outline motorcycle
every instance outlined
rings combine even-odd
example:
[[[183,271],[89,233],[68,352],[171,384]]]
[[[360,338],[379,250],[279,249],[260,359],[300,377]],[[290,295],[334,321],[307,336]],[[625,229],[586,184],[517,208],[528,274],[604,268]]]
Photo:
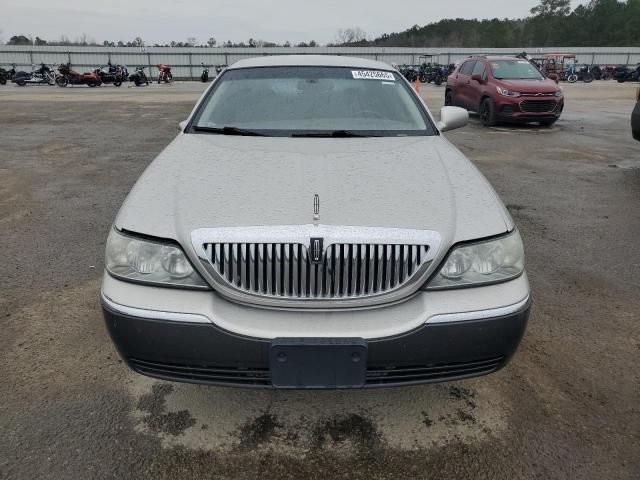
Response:
[[[201,81],[201,82],[205,83],[208,81],[209,75],[209,67],[204,65],[204,63],[201,63],[201,65],[203,69],[203,71],[200,77]]]
[[[591,67],[588,65],[584,65],[579,69],[577,73],[579,81],[583,81],[585,83],[591,83],[594,79],[593,75],[591,73]]]
[[[10,82],[15,83],[19,86],[24,86],[28,84],[42,84],[55,85],[55,75],[53,70],[48,66],[43,63],[42,62],[38,68],[34,63],[32,66],[32,70],[30,73],[23,71],[17,71]]]
[[[613,65],[608,65],[603,67],[602,80],[610,80],[614,78],[615,74],[615,66]]]
[[[449,75],[449,68],[444,66],[438,66],[433,70],[435,70],[433,76],[433,82],[438,86],[442,85],[442,83],[446,81]]]
[[[71,63],[61,64],[58,69],[59,74],[55,77],[55,83],[60,87],[65,87],[68,85],[86,85],[92,88],[102,84],[101,80],[95,72],[87,72],[80,74],[71,68]]]
[[[618,65],[615,70],[614,78],[616,79],[618,83],[622,83],[626,81],[640,81],[640,64],[634,69],[633,69],[625,65]]]
[[[420,82],[423,83],[430,83],[431,80],[430,75],[432,68],[431,64],[429,63],[423,63],[419,68],[418,73],[418,77]]]
[[[569,83],[575,83],[578,81],[582,81],[585,83],[591,83],[594,79],[590,72],[590,68],[587,64],[577,70],[574,65],[570,65],[564,72],[564,79]]]
[[[11,81],[14,77],[16,73],[15,69],[16,65],[12,63],[12,68],[8,70],[6,70],[2,68],[0,68],[0,84],[3,85],[7,83],[7,81]]]
[[[599,65],[594,65],[589,68],[589,72],[593,78],[595,80],[599,80],[603,79],[604,72],[603,71]]]
[[[160,84],[163,80],[165,83],[169,83],[172,81],[173,77],[171,71],[171,66],[164,64],[157,64],[158,74],[158,84]]]
[[[113,65],[109,62],[107,66],[103,66],[99,68],[94,70],[94,72],[98,77],[103,84],[112,84],[119,88],[126,79],[125,70],[122,66],[118,65]]]
[[[404,76],[410,83],[414,83],[418,77],[419,75],[418,70],[413,66],[409,66],[404,68],[401,72]]]
[[[227,65],[216,65],[215,69],[216,73],[216,76],[220,74],[223,70],[223,69],[227,67]]]
[[[135,86],[139,86],[143,84],[149,85],[149,81],[145,73],[144,68],[145,67],[136,67],[135,72],[129,76],[129,81],[134,82]]]

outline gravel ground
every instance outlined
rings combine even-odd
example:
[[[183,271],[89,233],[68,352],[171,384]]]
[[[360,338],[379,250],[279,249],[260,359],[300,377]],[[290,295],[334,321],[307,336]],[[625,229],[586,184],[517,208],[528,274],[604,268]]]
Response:
[[[510,209],[523,235],[535,301],[527,333],[516,356],[503,371],[478,379],[399,389],[350,392],[264,392],[177,384],[148,379],[130,372],[121,362],[105,330],[99,307],[99,290],[105,237],[123,198],[144,168],[176,133],[177,123],[186,117],[204,86],[192,83],[132,88],[0,87],[0,242],[5,260],[0,265],[0,478],[151,478],[314,478],[635,479],[640,478],[640,208],[640,143],[631,140],[629,117],[633,105],[634,85],[604,82],[566,86],[567,111],[553,128],[521,127],[482,128],[477,120],[448,136],[487,176]],[[443,89],[425,85],[421,93],[432,109],[442,106]]]

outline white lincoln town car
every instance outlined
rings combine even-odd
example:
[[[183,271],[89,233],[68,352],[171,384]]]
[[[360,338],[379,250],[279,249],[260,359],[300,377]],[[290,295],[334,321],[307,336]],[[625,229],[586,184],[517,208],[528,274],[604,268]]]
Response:
[[[476,168],[442,134],[467,123],[467,111],[444,106],[437,123],[422,100],[396,70],[384,63],[356,58],[321,56],[278,56],[239,61],[220,74],[199,100],[188,119],[180,124],[180,133],[148,167],[128,195],[108,236],[101,297],[107,328],[124,361],[137,373],[168,380],[233,386],[275,388],[374,388],[458,379],[495,372],[509,361],[524,334],[530,306],[530,290],[524,267],[523,245],[518,230],[497,194]]]

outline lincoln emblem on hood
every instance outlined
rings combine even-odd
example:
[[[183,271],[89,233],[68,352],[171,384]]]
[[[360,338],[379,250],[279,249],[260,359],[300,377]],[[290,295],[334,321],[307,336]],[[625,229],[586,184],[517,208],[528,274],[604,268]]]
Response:
[[[318,220],[319,218],[320,203],[320,199],[318,194],[315,194],[314,197],[314,220]]]

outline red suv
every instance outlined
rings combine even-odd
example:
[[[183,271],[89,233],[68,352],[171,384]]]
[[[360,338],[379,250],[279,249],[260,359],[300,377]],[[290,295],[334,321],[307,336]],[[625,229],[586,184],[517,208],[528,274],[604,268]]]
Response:
[[[457,106],[478,112],[483,125],[491,126],[500,121],[509,122],[537,122],[544,126],[550,126],[559,118],[564,106],[563,90],[552,80],[546,77],[532,64],[524,58],[505,56],[473,56],[463,61],[448,78],[445,94],[445,105]]]

